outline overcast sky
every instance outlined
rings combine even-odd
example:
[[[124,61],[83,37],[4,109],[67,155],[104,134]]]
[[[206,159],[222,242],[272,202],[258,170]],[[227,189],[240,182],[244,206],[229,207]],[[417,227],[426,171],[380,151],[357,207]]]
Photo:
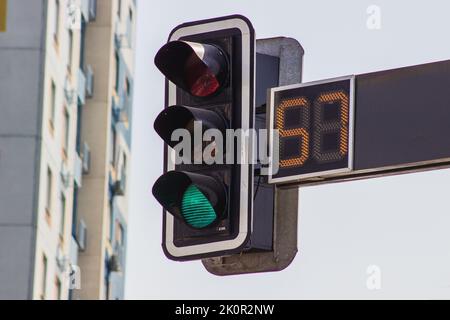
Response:
[[[283,272],[222,278],[207,274],[200,262],[178,263],[166,259],[161,248],[162,210],[151,194],[151,187],[162,172],[162,142],[153,130],[153,121],[163,107],[164,79],[153,64],[154,54],[166,41],[171,29],[184,22],[238,13],[246,16],[252,21],[258,38],[285,36],[296,38],[305,49],[303,81],[310,81],[450,59],[450,44],[447,34],[450,29],[450,5],[449,1],[327,0],[304,1],[218,0],[138,0],[138,24],[133,125],[132,166],[126,293],[128,299],[251,299],[357,298],[450,298],[450,170],[445,170],[306,188],[300,190],[299,223],[299,252],[293,264]],[[372,30],[367,27],[367,10],[370,5],[377,5],[381,10],[381,30]],[[375,264],[381,271],[381,289],[369,290],[366,285],[368,277],[367,268]]]

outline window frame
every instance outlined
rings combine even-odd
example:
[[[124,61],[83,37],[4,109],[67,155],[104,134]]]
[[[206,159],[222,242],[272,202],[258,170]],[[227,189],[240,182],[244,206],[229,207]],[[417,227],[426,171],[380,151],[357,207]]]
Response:
[[[50,86],[50,110],[49,121],[51,129],[52,134],[53,132],[55,127],[56,109],[56,102],[57,98],[56,91],[56,83],[52,78]]]
[[[64,193],[65,192],[61,192],[60,214],[59,229],[59,235],[62,241],[64,238],[66,218],[67,203],[67,199]]]
[[[70,29],[68,29],[68,50],[67,55],[68,53],[67,62],[67,69],[70,75],[72,73],[73,57],[73,48],[74,34],[72,30]]]
[[[66,157],[68,157],[68,153],[70,140],[70,114],[67,108],[63,108],[63,132],[62,146],[63,152]]]
[[[46,180],[46,184],[47,182],[46,189],[46,199],[45,208],[46,214],[50,217],[51,217],[53,204],[52,205],[53,199],[53,173],[50,167],[50,166],[47,167]]]
[[[55,0],[54,15],[55,13],[53,24],[53,38],[56,44],[60,43],[59,42],[60,23],[60,19],[61,5],[60,0]]]
[[[40,296],[41,300],[45,300],[46,299],[47,283],[48,263],[48,259],[45,253],[43,253],[41,262],[42,264],[42,271],[41,288],[41,292]]]

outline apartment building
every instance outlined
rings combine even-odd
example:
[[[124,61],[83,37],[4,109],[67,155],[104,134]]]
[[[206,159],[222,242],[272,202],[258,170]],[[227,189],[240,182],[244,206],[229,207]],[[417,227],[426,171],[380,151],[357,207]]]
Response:
[[[134,0],[0,0],[5,11],[4,27],[0,32],[0,166],[0,299],[123,299],[127,228],[127,192],[130,152],[130,139],[134,61],[133,61],[136,7]]]

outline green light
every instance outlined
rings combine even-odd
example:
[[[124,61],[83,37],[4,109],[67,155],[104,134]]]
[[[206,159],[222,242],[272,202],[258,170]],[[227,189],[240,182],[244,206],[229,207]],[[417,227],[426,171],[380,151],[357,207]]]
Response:
[[[209,201],[201,191],[194,185],[190,185],[186,190],[183,196],[181,210],[182,208],[182,214],[186,221],[189,225],[195,228],[202,228],[206,227],[212,223],[216,220],[217,216],[214,210]]]

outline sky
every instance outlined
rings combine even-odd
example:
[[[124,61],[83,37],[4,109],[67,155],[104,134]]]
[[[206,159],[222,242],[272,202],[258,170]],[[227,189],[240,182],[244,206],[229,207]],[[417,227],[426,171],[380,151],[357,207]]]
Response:
[[[138,0],[137,43],[134,100],[130,211],[126,275],[126,299],[337,299],[450,298],[450,191],[450,170],[441,170],[304,188],[300,189],[298,237],[299,251],[293,263],[283,272],[225,277],[217,277],[208,273],[199,261],[181,263],[168,260],[161,249],[162,229],[162,209],[151,194],[151,187],[163,170],[163,142],[153,130],[153,121],[164,106],[164,78],[153,64],[155,53],[166,41],[171,30],[180,23],[233,14],[242,14],[251,20],[258,38],[285,36],[297,39],[305,49],[303,82],[450,59],[450,42],[445,31],[450,30],[450,3],[446,1],[331,0],[299,1],[278,0],[274,1],[250,0],[207,1],[201,0]],[[380,29],[368,29],[369,10],[374,4],[380,11]]]

